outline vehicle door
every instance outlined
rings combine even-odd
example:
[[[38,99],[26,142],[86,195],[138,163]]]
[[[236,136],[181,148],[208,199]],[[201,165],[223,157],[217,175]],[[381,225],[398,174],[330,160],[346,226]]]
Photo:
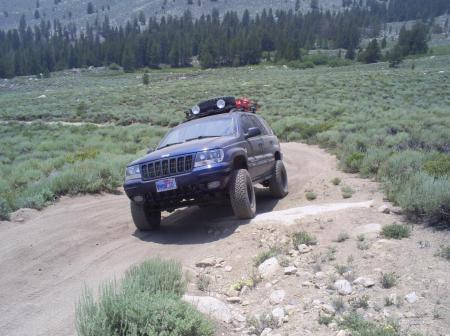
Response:
[[[279,148],[279,144],[277,139],[273,132],[264,120],[254,115],[251,115],[250,118],[254,119],[254,122],[258,124],[261,131],[261,136],[263,143],[261,157],[261,163],[263,170],[262,174],[268,175],[272,174],[274,168],[275,162],[275,153]]]
[[[246,139],[247,146],[251,149],[251,158],[248,153],[248,159],[249,171],[252,178],[254,180],[256,179],[264,173],[264,164],[262,156],[263,152],[264,142],[262,134],[257,136]],[[241,116],[242,120],[243,128],[244,133],[247,133],[249,128],[255,127],[260,129],[262,133],[261,125],[256,122],[252,115],[246,114]]]

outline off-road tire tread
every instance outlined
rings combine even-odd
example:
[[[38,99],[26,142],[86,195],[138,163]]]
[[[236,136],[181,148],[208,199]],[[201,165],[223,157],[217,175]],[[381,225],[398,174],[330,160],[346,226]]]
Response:
[[[254,217],[256,213],[256,203],[254,191],[251,179],[249,174],[247,170],[243,169],[238,169],[233,172],[230,182],[230,190],[229,190],[231,205],[234,213],[237,218],[242,219],[250,219]],[[247,186],[249,182],[251,185],[253,204],[250,203],[249,198],[247,194]]]
[[[130,204],[131,212],[133,221],[136,227],[141,231],[151,231],[159,229],[161,221],[161,211],[150,211],[143,205],[136,204],[136,203],[131,201]]]
[[[287,189],[283,188],[282,181],[282,172],[286,173],[283,161],[279,160],[277,160],[275,164],[274,171],[274,173],[272,177],[269,181],[269,189],[273,197],[278,198],[283,198],[288,194],[287,183],[286,184],[286,188]]]

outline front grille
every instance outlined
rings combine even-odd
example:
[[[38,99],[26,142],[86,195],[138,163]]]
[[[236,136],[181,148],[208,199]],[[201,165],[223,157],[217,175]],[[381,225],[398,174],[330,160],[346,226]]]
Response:
[[[175,175],[191,171],[193,167],[193,154],[188,155],[154,161],[147,163],[141,165],[142,180],[150,180],[156,178],[161,178],[173,175]]]

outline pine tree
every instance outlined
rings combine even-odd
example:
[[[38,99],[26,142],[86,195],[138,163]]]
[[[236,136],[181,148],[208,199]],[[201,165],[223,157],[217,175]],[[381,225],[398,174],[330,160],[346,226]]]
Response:
[[[148,73],[144,73],[143,78],[143,84],[147,86],[149,85],[150,81],[149,75]]]
[[[89,15],[94,13],[94,6],[92,2],[88,2],[87,7],[87,14],[89,14]]]
[[[129,45],[125,46],[124,51],[123,49],[121,64],[125,72],[133,72],[135,69],[135,56],[132,48],[130,43]]]
[[[368,45],[365,51],[360,54],[359,56],[361,61],[365,63],[375,63],[381,59],[381,51],[377,41],[377,39],[373,39]]]
[[[350,48],[348,49],[347,50],[345,56],[346,59],[354,60],[356,55],[355,54],[355,50],[354,48]]]
[[[143,25],[147,24],[146,23],[146,19],[145,15],[143,11],[140,11],[139,16],[139,22]]]

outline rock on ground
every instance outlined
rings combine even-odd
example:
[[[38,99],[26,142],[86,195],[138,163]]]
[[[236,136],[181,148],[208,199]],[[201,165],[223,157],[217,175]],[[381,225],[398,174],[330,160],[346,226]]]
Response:
[[[230,310],[227,305],[223,302],[213,297],[207,296],[198,296],[184,295],[183,300],[193,305],[202,313],[215,319],[226,323],[230,322],[232,318],[232,314]]]
[[[276,290],[272,292],[269,299],[270,303],[275,305],[276,304],[280,304],[284,299],[286,294],[284,290]]]
[[[406,295],[405,294],[405,299],[407,302],[412,304],[413,303],[417,302],[419,298],[418,297],[415,292],[412,292],[410,293]]]
[[[357,285],[359,284],[367,288],[371,287],[375,285],[375,281],[369,278],[365,277],[358,277],[357,279],[353,281],[353,284]]]
[[[342,279],[341,280],[337,280],[334,284],[334,288],[337,290],[339,294],[344,295],[348,295],[352,293],[352,287],[349,281]]]
[[[258,271],[262,278],[268,278],[278,272],[280,268],[278,261],[275,257],[273,257],[266,260],[258,266]]]

